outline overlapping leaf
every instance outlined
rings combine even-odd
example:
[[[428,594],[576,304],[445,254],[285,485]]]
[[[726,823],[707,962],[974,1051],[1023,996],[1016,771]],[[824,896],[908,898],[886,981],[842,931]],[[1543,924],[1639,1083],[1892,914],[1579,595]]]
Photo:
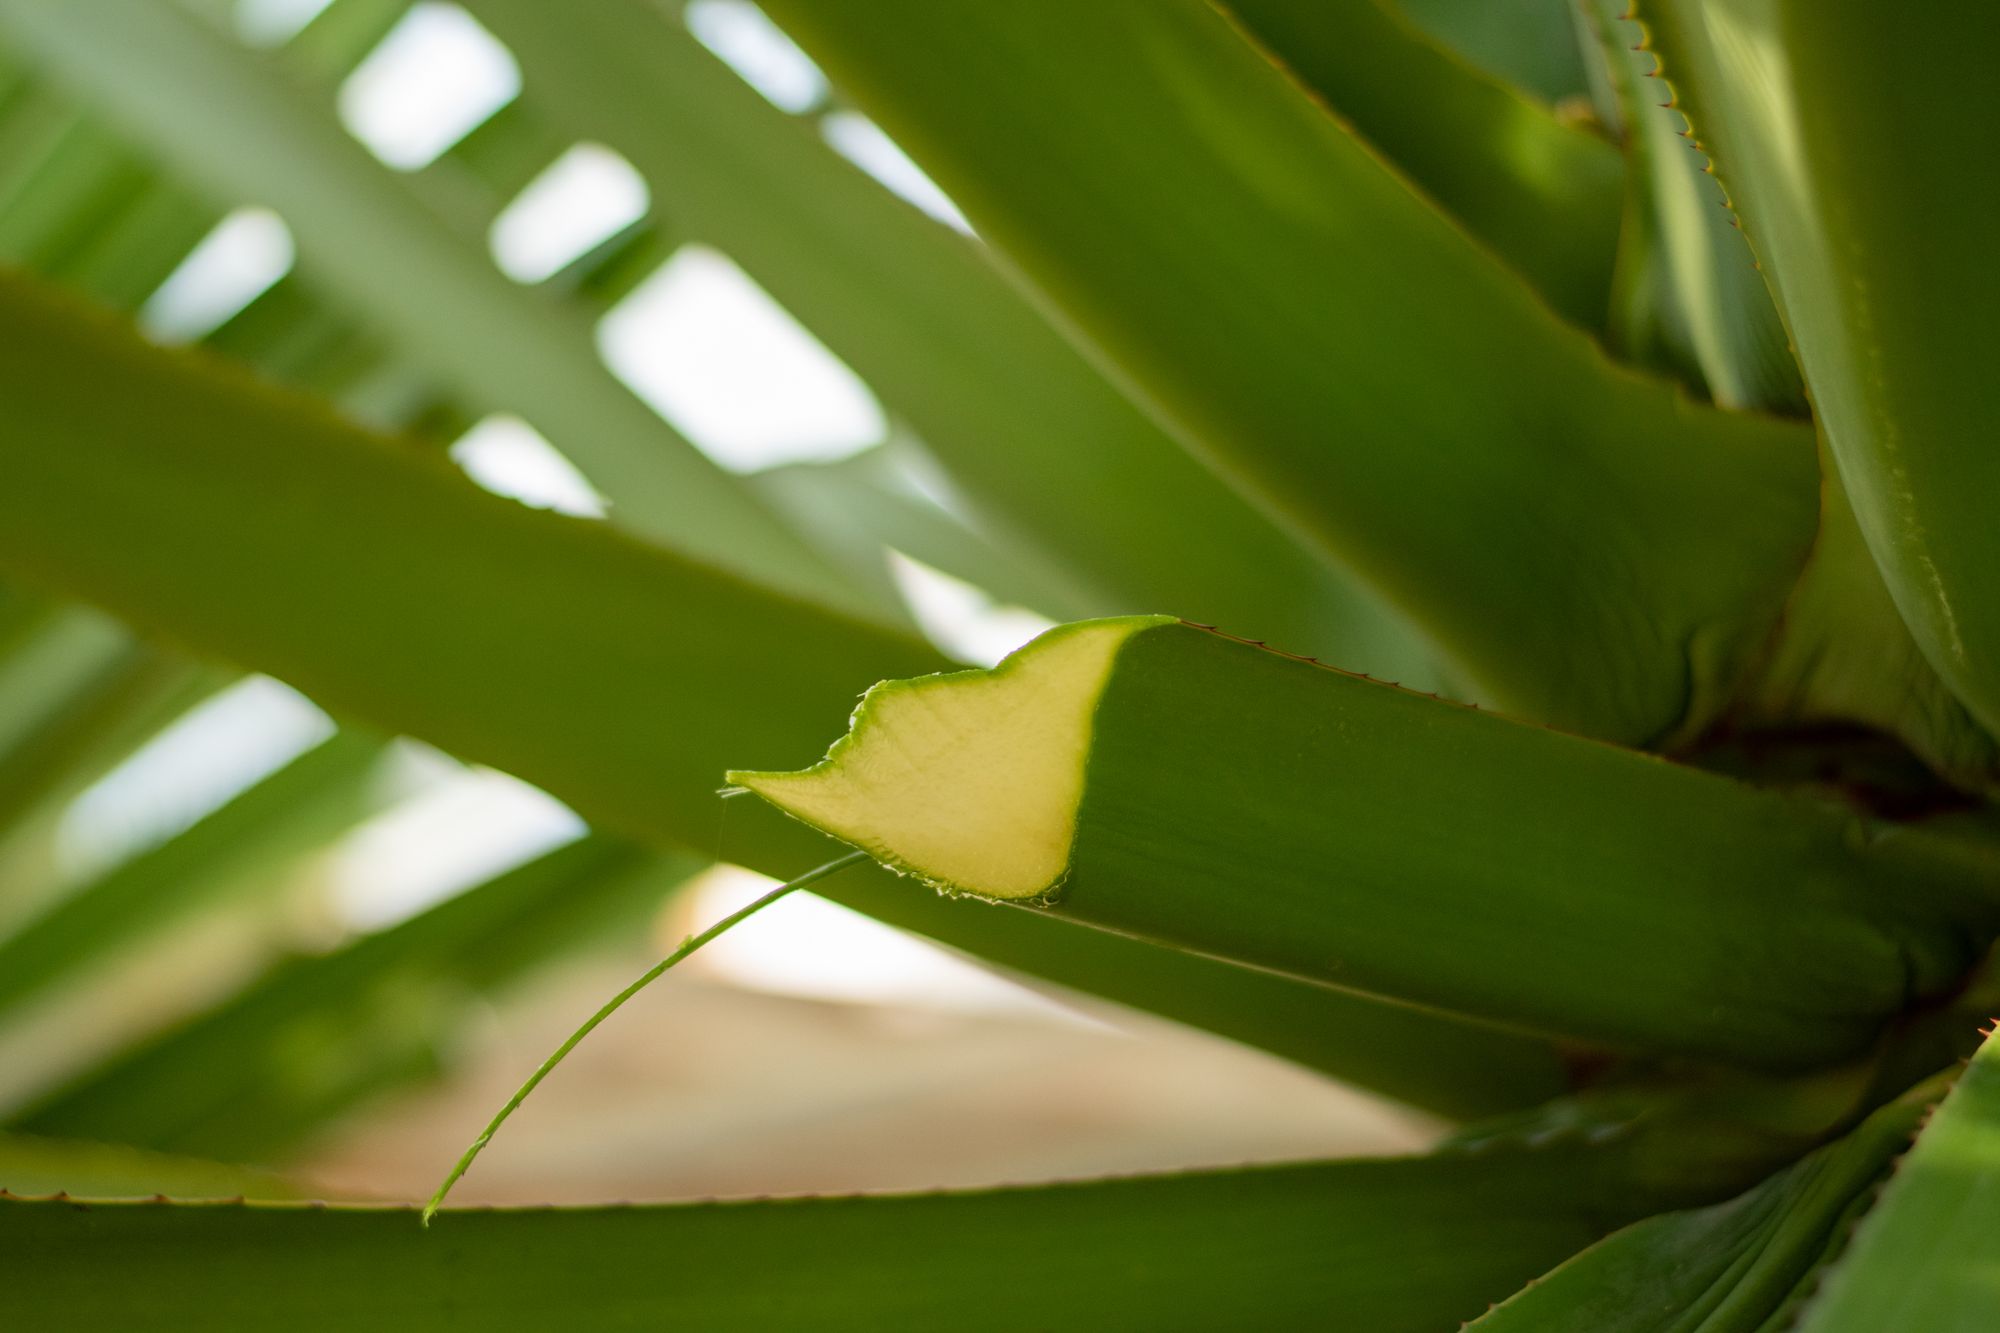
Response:
[[[1809,432],[1792,425],[1710,411],[1610,363],[1584,334],[1559,322],[1530,291],[1203,4],[1006,5],[965,14],[915,0],[878,6],[863,24],[824,6],[782,0],[767,7],[953,195],[985,237],[1206,456],[1418,623],[1467,677],[1470,697],[1576,730],[1635,742],[1711,720],[1772,625],[1812,535],[1817,482]]]
[[[24,352],[0,364],[0,383],[17,427],[0,445],[15,484],[0,493],[0,563],[111,607],[192,646],[291,681],[329,708],[519,774],[545,787],[604,829],[667,848],[698,847],[783,875],[827,859],[825,840],[754,803],[719,804],[715,788],[732,759],[778,766],[807,759],[862,688],[882,677],[946,665],[917,641],[773,594],[596,525],[485,496],[435,455],[363,434],[279,392],[147,346],[18,278],[0,286],[0,327]],[[1144,1005],[1326,1067],[1385,1077],[1399,1094],[1458,1113],[1536,1101],[1563,1086],[1563,1065],[1544,1043],[1510,1038],[1028,916],[1003,920],[919,893],[886,875],[851,875],[828,892],[875,915],[1051,980]],[[90,387],[102,373],[123,376],[129,394],[99,395]],[[1436,1060],[1410,1060],[1410,1050],[1435,1042]]]
[[[450,1321],[494,1329],[537,1328],[586,1316],[593,1328],[656,1328],[663,1318],[706,1329],[867,1329],[1077,1327],[1141,1330],[1337,1325],[1388,1333],[1425,1333],[1467,1318],[1561,1255],[1617,1222],[1621,1206],[1586,1159],[1518,1150],[1420,1159],[1261,1169],[974,1193],[598,1209],[446,1212],[425,1232],[410,1210],[0,1202],[0,1246],[24,1278],[10,1284],[9,1307],[27,1321],[122,1318],[133,1290],[145,1290],[153,1317],[216,1329],[432,1326]]]
[[[1992,522],[1992,497],[2000,492],[2000,456],[1986,444],[2000,407],[1991,365],[1990,312],[2000,300],[2000,261],[1990,240],[1997,188],[1987,169],[1991,126],[1967,103],[1965,89],[1984,86],[1987,56],[2000,39],[2000,15],[1988,7],[1888,7],[1855,0],[1808,4],[1802,0],[1648,0],[1638,6],[1670,82],[1734,202],[1777,294],[1821,422],[1875,560],[1930,662],[1990,730],[2000,725],[2000,525]]]

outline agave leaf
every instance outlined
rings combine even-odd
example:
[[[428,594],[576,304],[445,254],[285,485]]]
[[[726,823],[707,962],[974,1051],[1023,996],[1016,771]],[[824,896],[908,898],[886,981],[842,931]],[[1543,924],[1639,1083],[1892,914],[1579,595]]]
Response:
[[[1888,7],[1857,0],[1648,0],[1638,6],[1670,83],[1741,215],[1785,315],[1815,406],[1872,554],[1927,658],[1989,730],[2000,727],[2000,528],[1993,520],[1992,497],[2000,492],[2000,456],[1985,443],[2000,409],[1985,326],[2000,298],[2000,260],[1991,241],[1996,198],[1992,174],[1976,168],[1990,156],[1990,125],[1967,110],[1963,90],[1986,85],[1989,54],[2000,41],[2000,12],[1981,6]]]
[[[381,370],[385,357],[381,342],[353,319],[328,307],[295,276],[286,276],[202,339],[204,347],[257,369],[261,374],[340,402],[345,413],[369,425],[382,419],[359,411],[352,401],[369,377]]]
[[[46,270],[49,275],[122,309],[134,309],[163,282],[218,220],[217,212],[171,182],[155,179],[136,191],[115,216],[107,217],[99,228],[60,263]]]
[[[1080,579],[1014,543],[998,541],[910,484],[895,455],[880,448],[830,463],[795,463],[765,470],[756,476],[759,486],[784,510],[799,515],[798,521],[843,528],[878,566],[885,545],[951,576],[966,580],[1001,603],[1022,606],[1061,619],[1087,618],[1074,608],[1102,604],[1103,595],[1079,586]]]
[[[2000,1316],[2000,1299],[1991,1280],[1991,1242],[2000,1219],[2000,1054],[1990,1036],[1919,1134],[1917,1142],[1855,1232],[1850,1249],[1836,1263],[1798,1325],[1800,1333],[1871,1333],[1886,1329],[1922,1329],[1929,1333],[1969,1333],[1994,1327]]]
[[[821,5],[779,0],[766,7],[934,175],[981,231],[1199,450],[1417,623],[1469,679],[1469,697],[1569,728],[1624,741],[1652,740],[1711,718],[1769,628],[1810,542],[1817,485],[1810,432],[1800,426],[1713,412],[1618,366],[1291,83],[1217,13],[1192,0],[1085,7],[1021,4],[950,10],[918,0],[879,3],[862,24]]]
[[[1066,625],[994,668],[877,686],[824,762],[800,774],[733,772],[731,778],[797,817],[946,892],[1035,907],[1065,919],[1339,987],[1613,1045],[1771,1068],[1799,1068],[1860,1053],[1913,1000],[1954,988],[2000,917],[1995,848],[1963,848],[1915,829],[1868,825],[1852,813],[1394,688],[1162,617]]]
[[[38,1196],[65,1194],[99,1199],[140,1198],[167,1193],[179,1198],[287,1200],[301,1197],[303,1192],[279,1176],[243,1167],[149,1152],[120,1145],[83,1142],[0,1133],[0,1196]]]
[[[1084,1328],[1137,1330],[1330,1326],[1393,1333],[1448,1329],[1613,1224],[1622,1208],[1582,1162],[1522,1150],[1155,1177],[982,1192],[588,1209],[444,1212],[427,1232],[403,1209],[29,1203],[0,1198],[0,1244],[17,1270],[9,1306],[23,1321],[118,1322],[143,1309],[147,1318],[215,1329],[407,1327],[460,1323],[495,1329],[541,1328],[587,1309],[593,1328],[656,1328],[664,1321],[705,1329]]]
[[[725,735],[782,754],[807,730],[813,706],[838,708],[885,669],[924,670],[943,663],[915,640],[797,602],[605,529],[486,496],[436,454],[359,433],[321,408],[199,359],[152,348],[20,278],[0,279],[0,319],[15,350],[3,371],[10,418],[5,556],[189,643],[286,678],[317,700],[390,730],[418,734],[463,757],[512,769],[520,756],[584,725],[569,779],[533,764],[550,787],[586,791],[611,822],[713,843],[719,745]],[[757,695],[737,716],[665,714],[635,702],[669,682],[710,700]],[[604,676],[628,679],[635,707],[588,697],[576,666],[593,659]],[[643,796],[611,771],[618,767],[656,772]],[[657,792],[679,788],[682,814],[661,810]],[[108,373],[131,387],[117,396],[95,391]],[[612,763],[604,744],[628,755]]]
[[[53,617],[0,664],[0,827],[9,824],[110,761],[122,747],[187,703],[190,692],[205,688],[187,666],[124,633],[119,627],[93,611],[71,607],[54,610]]]
[[[1493,78],[1501,79],[1545,103],[1558,104],[1584,98],[1592,91],[1592,73],[1574,29],[1574,16],[1566,0],[1394,0],[1395,7],[1432,37]]]
[[[430,368],[471,403],[518,411],[561,447],[621,509],[621,521],[649,536],[718,563],[853,609],[857,597],[736,481],[709,462],[620,384],[600,360],[582,314],[504,278],[479,249],[451,232],[335,122],[330,110],[291,94],[276,71],[174,6],[113,0],[59,6],[0,4],[0,28],[93,102],[125,131],[224,202],[258,201],[280,210],[298,243],[302,267],[336,287],[389,336],[405,357]]]
[[[1816,1151],[1733,1199],[1703,1208],[1654,1216],[1611,1235],[1549,1273],[1470,1326],[1473,1333],[1755,1333],[1787,1327],[1801,1293],[1810,1289],[1826,1260],[1844,1246],[1856,1219],[1949,1080],[1930,1080],[1881,1109],[1840,1140]]]
[[[565,136],[520,98],[499,109],[444,153],[430,171],[445,163],[460,167],[484,187],[488,202],[508,202],[571,146]],[[487,220],[498,210],[488,209]]]
[[[48,168],[22,184],[4,213],[9,219],[38,218],[34,233],[50,239],[12,247],[9,257],[124,310],[137,309],[217,221],[221,211],[160,174],[90,118],[64,106],[75,127]],[[266,372],[327,394],[347,394],[380,372],[383,353],[379,341],[365,336],[350,319],[333,314],[294,277],[286,277],[203,339],[207,345],[253,363]],[[130,184],[103,206],[91,207],[89,193],[77,202],[67,184],[76,174],[106,173]],[[344,406],[364,419],[386,425],[403,424],[403,416],[378,390],[349,397]],[[34,115],[35,103],[15,101],[0,112],[0,134]],[[487,207],[476,224],[482,230],[493,209]]]
[[[834,153],[809,124],[773,108],[648,0],[596,0],[588,6],[553,7],[535,0],[475,0],[470,8],[521,55],[528,89],[573,132],[615,147],[655,184],[660,212],[678,233],[721,246],[875,389],[931,450],[986,519],[1005,535],[1022,535],[1093,586],[1092,615],[1172,610],[1395,674],[1423,670],[1427,654],[1408,634],[1185,453],[1020,298],[979,245],[924,216]]]
[[[319,744],[175,836],[75,889],[0,940],[0,1016],[112,951],[213,904],[232,891],[259,884],[259,878],[350,825],[368,809],[381,741],[348,731]]]
[[[692,856],[657,856],[597,835],[550,852],[394,926],[322,956],[291,959],[215,1008],[155,1035],[10,1116],[13,1127],[234,1160],[266,1160],[371,1094],[435,1071],[443,1043],[474,1004],[615,918],[623,923],[656,904],[702,862]]]
[[[0,274],[0,335],[16,353],[0,360],[0,390],[12,425],[0,448],[11,483],[0,491],[0,564],[104,605],[201,651],[288,680],[336,712],[518,774],[563,799],[596,826],[666,850],[696,847],[783,877],[829,859],[827,841],[756,803],[718,804],[714,791],[731,756],[776,767],[809,758],[826,728],[872,680],[949,665],[915,639],[780,596],[595,524],[538,511],[484,494],[430,450],[361,434],[317,406],[189,356],[153,347],[28,281]],[[1563,1063],[1545,1043],[1506,1037],[1036,918],[971,915],[873,872],[829,883],[828,895],[992,961],[1278,1050],[1326,1069],[1387,1078],[1397,1094],[1456,1115],[1503,1109],[1550,1096],[1566,1083]],[[126,393],[98,393],[104,375],[117,375]]]
[[[1708,174],[1708,163],[1688,137],[1687,121],[1657,74],[1657,58],[1640,44],[1641,28],[1629,19],[1628,0],[1589,0],[1583,17],[1603,51],[1634,163],[1629,220],[1621,257],[1621,339],[1636,355],[1688,373],[1722,406],[1805,415],[1806,405],[1798,368],[1772,298],[1719,184]]]
[[[280,48],[283,63],[307,73],[334,79],[351,69],[361,57],[387,35],[409,10],[408,0],[341,0],[324,8]],[[221,25],[234,19],[226,4],[212,4],[206,17]]]
[[[48,599],[32,591],[0,583],[0,654],[11,654],[25,640],[31,637],[46,625],[52,608]]]
[[[46,268],[58,266],[101,226],[125,207],[142,191],[148,178],[143,161],[100,125],[84,115],[73,113],[39,147],[31,164],[15,172],[0,208],[0,255],[11,261]]]
[[[6,633],[5,656],[0,659],[0,756],[32,743],[33,734],[45,727],[51,715],[72,707],[95,684],[114,677],[132,655],[133,640],[111,619],[89,608],[59,607],[31,594],[16,592]]]
[[[2000,775],[2000,744],[1970,714],[1930,664],[1901,616],[1868,550],[1840,476],[1828,466],[1823,493],[1821,524],[1811,557],[1786,608],[1784,619],[1744,698],[1742,719],[1798,726],[1862,723],[1899,738],[1935,772],[1966,791],[1991,791]]]
[[[1583,127],[1559,120],[1545,107],[1433,44],[1388,0],[1361,0],[1340,4],[1300,4],[1293,0],[1230,0],[1224,7],[1300,82],[1480,238],[1521,271],[1561,313],[1585,327],[1600,327],[1608,313],[1610,281],[1618,235],[1623,164],[1613,145]]]

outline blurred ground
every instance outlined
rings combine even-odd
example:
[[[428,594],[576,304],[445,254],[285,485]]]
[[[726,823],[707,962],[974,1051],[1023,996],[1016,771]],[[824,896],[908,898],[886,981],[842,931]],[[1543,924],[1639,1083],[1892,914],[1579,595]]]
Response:
[[[984,1012],[801,999],[674,974],[639,998],[580,1047],[510,1122],[454,1194],[455,1204],[589,1201],[967,1186],[1267,1160],[1396,1152],[1421,1147],[1432,1131],[1424,1123],[1255,1052],[1146,1018],[1117,1016],[1118,1028],[1032,1003]],[[421,1198],[518,1082],[579,1020],[628,979],[631,970],[600,965],[552,976],[489,1017],[462,1070],[446,1084],[378,1107],[327,1138],[293,1165],[331,1194]]]

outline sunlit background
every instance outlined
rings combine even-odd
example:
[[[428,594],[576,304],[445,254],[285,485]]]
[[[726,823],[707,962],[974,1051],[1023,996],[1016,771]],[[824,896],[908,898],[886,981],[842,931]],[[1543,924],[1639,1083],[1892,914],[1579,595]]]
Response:
[[[1422,1142],[1429,1127],[1258,1054],[1163,1024],[1041,993],[809,894],[774,907],[655,988],[587,1043],[520,1116],[459,1191],[463,1201],[574,1200],[961,1184],[1398,1149]],[[217,883],[205,910],[68,978],[0,1034],[0,1101],[15,1106],[179,1016],[229,995],[280,957],[321,954],[405,927],[466,891],[588,833],[564,805],[516,779],[399,740],[361,755],[341,825],[259,830],[260,851],[281,857],[284,882]],[[758,474],[847,461],[950,513],[956,501],[864,383],[716,246],[672,245],[596,321],[597,354],[632,392],[723,468]],[[450,996],[457,1020],[429,1037],[433,1076],[375,1092],[277,1163],[331,1194],[421,1196],[486,1115],[566,1030],[662,949],[769,887],[758,875],[719,864],[555,962]],[[0,926],[30,921],[39,905],[157,850],[339,744],[334,721],[287,685],[253,675],[209,695],[0,852],[0,870],[31,891],[0,896]],[[427,0],[409,7],[329,94],[340,124],[390,171],[425,172],[530,89],[513,54],[460,7]],[[689,31],[743,80],[940,227],[972,232],[954,205],[871,121],[840,105],[813,63],[744,0],[695,0],[683,13]],[[491,263],[520,285],[554,282],[582,258],[647,229],[656,185],[603,143],[574,142],[555,155],[490,223]],[[161,343],[198,343],[273,294],[297,259],[285,217],[250,205],[223,215],[142,304],[140,326]],[[449,455],[481,487],[530,505],[602,521],[608,504],[586,475],[521,418],[501,412],[459,425]],[[1051,623],[1035,609],[1005,604],[897,549],[880,550],[880,570],[924,633],[963,660],[991,663]],[[0,678],[10,718],[75,686],[77,662],[111,665],[120,637],[105,620],[76,609],[56,628],[46,665],[16,653]],[[237,41],[277,49],[326,16],[330,0],[240,0],[228,15]],[[361,384],[344,405],[365,420],[398,389]]]

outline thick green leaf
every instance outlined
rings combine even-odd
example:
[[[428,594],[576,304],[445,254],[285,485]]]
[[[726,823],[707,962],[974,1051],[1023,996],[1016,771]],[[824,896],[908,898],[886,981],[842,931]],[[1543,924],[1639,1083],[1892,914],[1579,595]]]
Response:
[[[10,654],[47,624],[53,607],[48,599],[32,591],[0,583],[0,655]]]
[[[263,877],[343,830],[369,810],[381,741],[365,734],[341,733],[315,747],[178,834],[78,887],[0,941],[0,1016],[118,948],[177,922],[234,892],[259,887]]]
[[[65,143],[55,168],[19,183],[15,198],[0,211],[10,217],[24,210],[40,218],[50,240],[35,247],[13,246],[10,257],[125,310],[137,309],[219,219],[222,210],[198,199],[178,183],[159,175],[90,119],[67,110],[84,132],[82,143]],[[205,341],[292,382],[331,394],[350,388],[360,372],[350,345],[359,339],[350,322],[333,317],[313,298],[301,295],[302,283],[288,277]],[[65,173],[102,168],[99,160],[106,160],[121,178],[132,178],[131,187],[99,209],[51,208],[34,182],[46,178],[47,192],[60,194]],[[0,108],[0,138],[22,118],[34,119],[35,103],[18,99]],[[381,349],[370,345],[365,360],[377,363]],[[476,225],[483,230],[489,207]]]
[[[1262,1169],[970,1193],[566,1210],[447,1212],[422,1231],[412,1210],[0,1202],[0,1251],[9,1257],[8,1311],[26,1324],[112,1325],[136,1319],[213,1329],[542,1328],[584,1317],[592,1328],[813,1329],[1180,1329],[1334,1327],[1389,1333],[1447,1330],[1614,1223],[1623,1206],[1562,1153],[1506,1152]]]
[[[1801,1333],[1871,1333],[1891,1329],[1923,1330],[1927,1333],[1977,1333],[2000,1325],[2000,1293],[1994,1283],[1993,1242],[2000,1229],[2000,1051],[1990,1037],[1918,1136],[1917,1143],[1855,1233],[1850,1252],[1839,1260],[1799,1324]]]
[[[721,246],[863,377],[913,428],[1002,535],[1021,533],[1092,586],[1092,614],[1164,611],[1205,619],[1305,650],[1337,653],[1360,669],[1413,675],[1426,667],[1424,649],[1174,444],[1012,290],[979,245],[924,216],[834,153],[809,124],[774,109],[648,0],[597,0],[586,6],[551,6],[538,0],[475,0],[470,8],[520,54],[529,91],[575,132],[618,148],[654,183],[660,210],[677,232]]]
[[[187,702],[189,692],[203,687],[186,665],[129,636],[94,611],[72,607],[54,610],[52,619],[0,665],[0,826],[14,821],[64,789],[72,789],[115,756],[123,744],[132,743]]]
[[[635,530],[716,563],[851,607],[855,597],[740,485],[702,457],[615,379],[597,355],[588,322],[559,302],[506,280],[478,247],[450,232],[413,192],[340,128],[331,110],[290,93],[275,71],[175,7],[142,0],[91,0],[59,6],[11,2],[0,5],[0,27],[160,157],[225,202],[255,201],[279,209],[296,238],[303,267],[333,285],[383,330],[409,359],[429,367],[471,402],[518,411],[565,451],[620,508],[621,519]]]
[[[1958,845],[1915,828],[1868,824],[1846,808],[1758,790],[1718,776],[1383,685],[1180,622],[1156,618],[1090,622],[1055,630],[994,669],[877,686],[823,764],[802,774],[731,773],[780,808],[945,891],[1036,907],[1052,915],[1344,988],[1614,1045],[1775,1068],[1800,1068],[1860,1053],[1907,1007],[1955,988],[2000,920],[2000,848]]]
[[[218,220],[216,211],[172,183],[155,179],[137,192],[115,216],[106,218],[94,235],[63,262],[49,269],[51,276],[122,309],[134,309],[163,282]]]
[[[1724,182],[1770,277],[1867,544],[1927,657],[1989,729],[2000,728],[2000,527],[1992,499],[2000,490],[2000,455],[1988,443],[2000,406],[1988,328],[2000,298],[2000,253],[1991,239],[2000,190],[1990,169],[1992,125],[1966,93],[1989,83],[1988,55],[2000,42],[2000,11],[1990,6],[1889,6],[1858,0],[1648,0],[1636,8],[1652,32],[1663,70]]]
[[[435,453],[363,435],[320,409],[218,366],[149,347],[21,279],[0,279],[0,326],[12,351],[0,373],[11,424],[3,447],[13,482],[0,497],[0,556],[202,649],[281,676],[328,706],[543,782],[610,824],[712,845],[720,816],[713,798],[725,743],[782,756],[884,671],[930,670],[943,662],[914,640],[788,599],[606,529],[486,496]],[[671,690],[679,699],[745,700],[729,710],[648,707]],[[108,376],[128,387],[116,396],[98,390]]]
[[[432,451],[364,435],[304,401],[187,356],[148,346],[32,283],[0,275],[0,385],[11,419],[0,452],[10,483],[0,490],[0,562],[213,654],[288,680],[331,709],[519,774],[564,799],[595,825],[668,850],[692,847],[783,876],[829,859],[828,842],[755,803],[718,804],[714,791],[731,758],[779,766],[806,761],[857,694],[875,679],[947,665],[917,641],[776,595],[592,523],[529,509],[482,493]],[[1003,965],[1146,1008],[1357,1077],[1385,1076],[1397,1094],[1455,1115],[1496,1110],[1546,1098],[1565,1084],[1563,1065],[1548,1048],[1048,921],[967,912],[876,872],[851,872],[825,886],[830,896]],[[127,387],[117,395],[98,391],[108,375]]]
[[[1900,615],[1864,540],[1839,475],[1828,468],[1823,490],[1821,523],[1812,554],[1787,607],[1784,620],[1745,697],[1742,720],[1789,726],[1865,724],[1899,738],[1934,771],[1964,790],[1992,790],[2000,776],[2000,743],[1967,712],[1926,658]]]
[[[1631,353],[1691,375],[1721,406],[1805,414],[1806,406],[1798,369],[1773,301],[1719,184],[1707,172],[1707,162],[1689,139],[1685,115],[1669,102],[1668,87],[1657,78],[1657,58],[1640,45],[1641,29],[1628,18],[1628,0],[1589,0],[1584,17],[1604,52],[1634,164],[1628,225],[1621,256],[1619,332]]]
[[[0,257],[42,268],[59,267],[87,242],[98,227],[123,210],[145,189],[147,174],[143,162],[100,124],[81,114],[71,114],[57,133],[47,136],[32,164],[14,175],[0,211]]]
[[[1805,1157],[1736,1198],[1704,1208],[1655,1216],[1615,1233],[1537,1281],[1471,1326],[1475,1333],[1756,1333],[1790,1326],[1788,1316],[1830,1254],[1839,1250],[1894,1159],[1906,1149],[1924,1114],[1943,1092],[1943,1080],[1932,1080],[1882,1109],[1842,1139]],[[1891,1321],[1880,1328],[1919,1327]]]
[[[203,339],[204,347],[252,367],[268,377],[343,403],[344,413],[363,421],[368,420],[343,401],[353,395],[366,378],[380,369],[385,354],[379,342],[353,320],[329,308],[295,275],[280,280]]]
[[[1474,233],[1525,274],[1558,310],[1585,327],[1600,327],[1606,316],[1618,232],[1623,164],[1613,145],[1582,127],[1560,121],[1546,108],[1435,46],[1386,0],[1307,5],[1294,0],[1229,0],[1224,7],[1300,81]]]
[[[1453,1120],[1481,1118],[1543,1101],[1569,1088],[1574,1063],[1586,1071],[1596,1064],[1588,1050],[1563,1050],[1538,1038],[1339,991],[1123,937],[1078,928],[1051,915],[981,911],[928,892],[916,891],[907,879],[871,868],[871,873],[847,872],[815,890],[870,915],[1022,973],[1211,1030]]]
[[[457,165],[483,185],[489,200],[505,205],[571,146],[565,136],[524,100],[518,98],[493,114],[446,152],[430,170],[434,175],[441,164]],[[489,219],[498,209],[487,208],[484,213]]]
[[[403,922],[324,956],[294,959],[215,1008],[153,1037],[10,1117],[17,1128],[236,1160],[266,1160],[373,1093],[435,1072],[444,1046],[476,1002],[614,920],[628,926],[702,863],[693,856],[661,857],[598,836],[550,852]]]
[[[1590,74],[1574,29],[1574,16],[1566,0],[1395,0],[1396,7],[1441,43],[1493,77],[1503,79],[1545,102],[1558,103],[1585,97],[1591,88]]]
[[[51,715],[72,707],[93,685],[115,676],[134,651],[131,639],[114,621],[91,609],[58,606],[32,594],[16,593],[5,635],[5,656],[0,658],[0,757],[8,756],[31,744],[34,734],[46,724]]]
[[[0,1133],[0,1196],[40,1196],[64,1194],[95,1199],[138,1198],[162,1194],[180,1198],[285,1200],[301,1197],[301,1192],[283,1178],[237,1166],[148,1152],[120,1145],[69,1141]]]
[[[284,63],[326,78],[336,78],[351,68],[396,26],[410,8],[409,0],[338,0],[320,11],[281,48]],[[226,22],[234,17],[226,0],[210,0],[210,20]]]
[[[951,193],[982,233],[1207,455],[1418,623],[1468,676],[1470,697],[1566,727],[1625,741],[1654,739],[1712,717],[1770,627],[1810,542],[1817,486],[1811,435],[1804,427],[1710,411],[1615,365],[1265,60],[1218,14],[1193,0],[1070,6],[1049,2],[952,8],[917,0],[880,0],[867,23],[806,0],[776,0],[766,7]]]
[[[1084,618],[1062,610],[1102,603],[1104,597],[1080,585],[1082,579],[1039,558],[1036,551],[997,541],[912,486],[894,454],[877,448],[838,462],[788,464],[758,473],[757,483],[781,509],[798,515],[801,523],[816,522],[849,532],[858,549],[880,567],[884,545],[969,583],[1003,603],[1022,606],[1059,619]]]

